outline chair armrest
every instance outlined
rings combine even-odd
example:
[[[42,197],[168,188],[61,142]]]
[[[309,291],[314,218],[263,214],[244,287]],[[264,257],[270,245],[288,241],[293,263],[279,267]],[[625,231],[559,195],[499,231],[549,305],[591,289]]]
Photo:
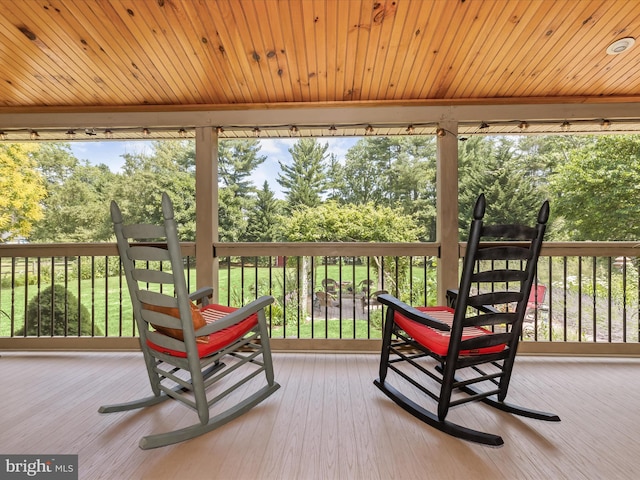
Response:
[[[211,298],[213,294],[213,287],[204,287],[197,290],[189,295],[189,299],[195,302],[204,306],[208,305]]]
[[[411,320],[415,321],[434,329],[444,331],[450,331],[451,329],[449,325],[440,321],[417,309],[412,307],[389,294],[381,294],[376,298],[379,302],[385,305],[389,308],[400,313]]]
[[[257,313],[273,303],[275,299],[271,296],[263,296],[240,308],[224,316],[224,317],[203,327],[195,332],[196,337],[202,336],[206,336],[238,323],[255,313]]]
[[[446,301],[448,307],[456,309],[455,308],[457,302],[458,292],[458,290],[456,289],[448,289],[446,293]]]

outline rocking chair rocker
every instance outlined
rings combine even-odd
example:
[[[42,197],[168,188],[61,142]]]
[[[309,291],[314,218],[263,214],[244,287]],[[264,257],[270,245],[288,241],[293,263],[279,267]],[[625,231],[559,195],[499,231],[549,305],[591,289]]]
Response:
[[[175,399],[197,411],[199,423],[173,431],[142,437],[139,446],[143,449],[154,448],[184,441],[214,430],[246,412],[276,391],[280,386],[275,383],[264,309],[274,301],[272,297],[261,297],[240,309],[208,303],[214,289],[204,288],[188,296],[184,268],[171,201],[167,195],[162,194],[163,225],[123,225],[122,215],[116,202],[111,203],[111,212],[120,255],[124,268],[145,363],[153,395],[136,401],[101,407],[98,412],[107,413],[135,409],[154,405],[169,399]],[[210,418],[210,408],[262,372],[266,375],[265,386],[248,387],[249,392],[239,402]]]
[[[449,307],[412,307],[387,294],[379,295],[378,300],[387,307],[379,372],[379,378],[373,383],[397,404],[420,420],[450,435],[474,442],[495,446],[505,443],[500,436],[471,429],[446,420],[450,407],[473,401],[480,401],[506,412],[540,420],[561,421],[557,415],[522,408],[505,402],[524,318],[549,214],[549,203],[544,202],[538,213],[537,225],[530,227],[522,225],[483,225],[485,198],[482,193],[475,203],[459,289],[447,291]],[[437,402],[437,413],[430,411],[412,400],[388,383],[388,370],[398,373],[394,378],[403,379]],[[435,366],[430,364],[429,357],[435,360]],[[516,310],[507,308],[515,304]]]

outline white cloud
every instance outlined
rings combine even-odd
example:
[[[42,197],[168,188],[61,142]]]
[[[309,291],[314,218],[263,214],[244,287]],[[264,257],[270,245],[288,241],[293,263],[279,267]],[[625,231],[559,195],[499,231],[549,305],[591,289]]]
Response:
[[[288,149],[292,147],[296,143],[297,139],[260,139],[259,142],[261,146],[260,153],[267,155],[275,155],[273,154],[282,155],[289,155]]]
[[[342,163],[344,163],[344,159],[349,149],[355,145],[360,138],[358,137],[342,137],[338,138],[321,139],[322,141],[327,140],[329,144],[328,153],[332,153],[335,154],[337,159]]]

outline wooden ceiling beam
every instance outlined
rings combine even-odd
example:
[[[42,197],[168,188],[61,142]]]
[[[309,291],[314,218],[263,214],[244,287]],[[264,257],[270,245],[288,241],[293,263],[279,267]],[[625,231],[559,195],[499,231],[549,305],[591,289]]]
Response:
[[[252,106],[221,109],[190,109],[147,107],[114,109],[74,108],[32,109],[28,110],[0,109],[0,129],[19,128],[82,128],[165,127],[231,126],[242,127],[285,125],[304,125],[308,126],[380,124],[391,125],[436,123],[441,121],[474,122],[511,122],[524,119],[529,122],[558,120],[562,121],[593,120],[601,118],[624,120],[631,120],[640,118],[640,98],[631,101],[616,103],[542,103],[455,105],[369,105],[357,103],[326,106],[309,106],[305,104],[295,106]]]

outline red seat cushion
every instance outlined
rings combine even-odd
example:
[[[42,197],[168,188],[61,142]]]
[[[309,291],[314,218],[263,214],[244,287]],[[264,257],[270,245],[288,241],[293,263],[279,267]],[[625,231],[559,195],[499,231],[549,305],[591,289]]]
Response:
[[[197,343],[198,354],[200,358],[208,356],[214,353],[242,337],[258,324],[258,318],[257,314],[253,314],[245,319],[233,325],[209,335],[207,343]],[[201,312],[207,323],[211,323],[238,309],[236,308],[215,304],[211,304],[202,308]],[[147,339],[148,346],[153,349],[173,356],[186,358],[186,353],[161,347]]]
[[[417,342],[440,356],[446,356],[448,350],[450,339],[450,332],[438,330],[429,327],[412,320],[397,312],[396,311],[394,319],[396,324]],[[419,310],[427,313],[432,317],[451,326],[453,319],[454,309],[447,307],[415,307]],[[504,344],[472,350],[464,350],[460,351],[460,355],[474,355],[494,353],[504,350],[505,346]],[[491,331],[480,327],[467,327],[463,329],[462,340],[464,340],[491,333]]]

